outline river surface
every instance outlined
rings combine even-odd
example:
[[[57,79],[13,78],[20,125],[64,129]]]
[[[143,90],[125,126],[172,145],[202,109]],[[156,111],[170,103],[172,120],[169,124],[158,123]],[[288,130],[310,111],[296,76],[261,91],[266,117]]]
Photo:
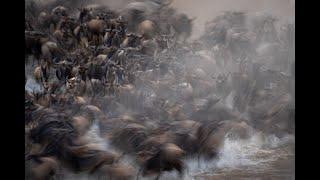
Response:
[[[189,179],[200,180],[215,180],[230,179],[243,180],[247,179],[254,180],[291,180],[295,179],[295,174],[294,137],[289,135],[280,139],[272,135],[263,138],[258,134],[252,136],[250,140],[234,140],[226,139],[224,147],[220,153],[219,159],[214,163],[207,163],[205,168],[191,175]]]

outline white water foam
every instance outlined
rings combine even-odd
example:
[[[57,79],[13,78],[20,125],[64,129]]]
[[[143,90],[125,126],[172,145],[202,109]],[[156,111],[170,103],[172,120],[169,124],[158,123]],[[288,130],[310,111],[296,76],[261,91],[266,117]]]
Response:
[[[274,135],[265,135],[258,133],[254,133],[251,138],[245,140],[226,138],[222,148],[217,159],[212,161],[206,161],[200,160],[200,167],[198,161],[194,159],[186,160],[189,170],[184,179],[193,180],[195,176],[202,174],[214,174],[215,169],[222,169],[230,171],[231,170],[241,169],[244,167],[254,167],[265,168],[266,163],[275,161],[280,158],[289,154],[282,154],[287,152],[279,153],[277,149],[289,143],[294,143],[294,136],[290,135],[284,136],[283,138],[279,138]]]
[[[100,128],[98,124],[98,120],[95,120],[93,125],[92,125],[88,131],[84,136],[90,140],[90,144],[94,144],[102,150],[107,150],[109,149],[109,145],[106,139],[104,139],[101,137],[100,136]]]

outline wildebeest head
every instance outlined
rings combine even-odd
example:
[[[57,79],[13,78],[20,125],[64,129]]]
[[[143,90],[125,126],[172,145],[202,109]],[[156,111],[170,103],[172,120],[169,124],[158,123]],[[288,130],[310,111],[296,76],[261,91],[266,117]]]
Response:
[[[191,35],[192,31],[193,22],[195,18],[190,19],[186,14],[178,14],[173,20],[172,25],[174,29],[177,33],[179,35],[183,37],[183,38],[187,38]]]
[[[68,11],[67,8],[66,8],[62,6],[59,6],[55,7],[53,10],[52,8],[51,14],[54,15],[58,16],[59,17],[67,16],[68,14],[67,15]]]
[[[83,8],[78,8],[79,12],[80,10],[79,19],[81,24],[89,20],[90,18],[91,20],[92,14],[92,9],[90,8],[85,7]]]
[[[138,30],[139,34],[148,39],[153,37],[156,33],[156,25],[153,21],[149,20],[145,20],[141,22],[138,26]]]
[[[74,76],[73,78],[67,79],[66,84],[66,85],[68,89],[73,89],[75,87],[76,79]]]

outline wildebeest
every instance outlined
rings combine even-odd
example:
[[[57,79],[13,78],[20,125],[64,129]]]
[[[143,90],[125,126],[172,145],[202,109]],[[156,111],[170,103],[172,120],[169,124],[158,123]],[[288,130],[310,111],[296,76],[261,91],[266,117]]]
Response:
[[[25,55],[33,55],[36,60],[38,60],[38,63],[40,63],[40,58],[42,54],[42,52],[41,48],[43,44],[49,40],[48,35],[45,34],[45,33],[34,31],[25,31]]]
[[[79,12],[80,10],[79,18],[78,18],[80,22],[80,25],[86,22],[87,22],[93,18],[92,11],[93,10],[86,7],[82,7],[84,8],[78,8]]]
[[[44,148],[39,152],[29,157],[33,159],[38,157],[41,158],[47,156],[52,156],[56,157],[60,161],[65,163],[66,167],[73,171],[77,172],[86,171],[90,173],[94,173],[98,170],[107,165],[114,165],[116,166],[119,161],[117,155],[111,152],[105,151],[93,145],[89,145],[88,140],[83,139],[82,137],[90,125],[90,123],[85,117],[79,116],[74,117],[70,123],[64,115],[54,114],[48,114],[43,116],[38,126],[31,130],[30,135],[31,140],[35,143],[39,143]],[[52,171],[46,171],[48,172],[42,176],[47,175]],[[110,172],[115,173],[116,170]],[[111,173],[109,172],[104,173]]]
[[[102,21],[104,20],[97,19],[93,19],[88,22],[87,23],[88,32],[90,33],[89,36],[90,38],[96,45],[101,44],[102,40],[102,36],[104,35],[104,31],[106,26],[106,22]]]
[[[67,16],[68,15],[68,11],[65,7],[61,6],[56,6],[50,13],[44,11],[39,14],[38,18],[38,22],[40,29],[42,29],[48,32],[53,33],[56,29],[59,23],[62,18]]]
[[[29,160],[30,162],[29,166],[26,171],[26,178],[31,178],[36,180],[40,180],[49,179],[55,176],[58,171],[59,167],[59,163],[57,162],[56,158],[52,157],[42,157]]]
[[[44,91],[30,93],[26,92],[26,153],[35,179],[47,179],[65,172],[65,168],[73,173],[84,173],[91,178],[104,179],[131,179],[138,172],[137,178],[154,176],[158,179],[166,172],[176,172],[181,178],[186,168],[185,160],[201,158],[208,161],[218,157],[226,139],[249,139],[253,128],[280,136],[284,134],[278,132],[294,133],[294,102],[287,88],[291,83],[288,74],[274,71],[259,72],[268,59],[283,59],[290,47],[285,39],[278,43],[261,46],[254,46],[256,35],[246,24],[246,16],[241,13],[228,12],[209,23],[202,39],[190,42],[186,40],[191,36],[193,20],[185,14],[181,14],[168,4],[158,0],[129,3],[125,8],[114,11],[100,4],[85,7],[81,4],[80,13],[63,3],[58,7],[54,4],[39,15],[38,23],[31,17],[27,17],[26,30],[26,59],[33,54],[40,62],[34,73],[35,79],[44,86]],[[121,161],[124,157],[134,161],[135,169]],[[50,75],[50,64],[55,69],[57,81]],[[220,60],[226,60],[226,65],[219,64]],[[220,73],[223,74],[215,78],[209,77]],[[223,75],[230,72],[231,76]],[[31,76],[26,71],[26,77]]]
[[[71,78],[72,74],[72,68],[71,64],[73,64],[69,62],[65,60],[55,64],[56,67],[57,65],[56,71],[56,75],[57,79],[63,82],[67,82],[65,81],[69,78]]]
[[[182,40],[185,40],[191,36],[192,30],[192,23],[194,19],[190,19],[186,14],[180,14],[173,17],[172,26],[175,31],[180,38],[182,38]]]
[[[144,176],[157,175],[156,178],[158,180],[163,172],[167,171],[178,170],[180,177],[181,175],[182,177],[185,166],[182,160],[182,157],[184,153],[184,151],[180,148],[174,144],[170,143],[166,143],[158,146],[153,149],[141,151],[138,154],[138,160],[141,164],[141,168],[137,176],[139,177],[140,173]]]
[[[156,24],[153,22],[149,20],[145,20],[140,23],[139,22],[138,29],[138,33],[142,36],[148,39],[154,37],[154,36],[156,32]]]
[[[42,62],[40,66],[37,66],[34,70],[34,78],[36,81],[36,82],[40,84],[45,88],[47,87],[47,85],[49,78],[50,74],[49,63],[47,62]]]

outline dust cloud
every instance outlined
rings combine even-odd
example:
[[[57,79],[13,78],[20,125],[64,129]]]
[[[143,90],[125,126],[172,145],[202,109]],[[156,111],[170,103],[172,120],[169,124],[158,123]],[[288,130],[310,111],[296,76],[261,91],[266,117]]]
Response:
[[[194,22],[193,32],[192,39],[196,39],[203,33],[204,29],[205,22],[212,19],[224,11],[234,10],[239,11],[244,11],[248,13],[264,12],[272,14],[280,19],[291,20],[292,22],[294,17],[295,11],[295,0],[234,0],[173,0],[172,6],[176,8],[180,12],[185,13],[192,17],[196,17],[197,18]]]

